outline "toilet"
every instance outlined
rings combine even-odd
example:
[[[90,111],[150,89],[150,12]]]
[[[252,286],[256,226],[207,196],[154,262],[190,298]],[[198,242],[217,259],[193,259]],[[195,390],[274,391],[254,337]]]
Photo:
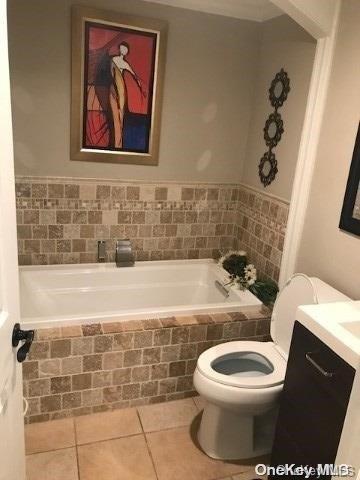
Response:
[[[204,452],[212,458],[225,460],[246,459],[267,454],[271,451],[277,413],[278,400],[283,387],[293,327],[297,308],[301,305],[346,301],[350,299],[319,279],[309,277],[303,274],[296,274],[291,277],[277,297],[271,317],[271,332],[272,342],[244,341],[235,341],[221,344],[204,351],[198,359],[194,377],[194,385],[197,391],[206,401],[198,434],[198,441]]]

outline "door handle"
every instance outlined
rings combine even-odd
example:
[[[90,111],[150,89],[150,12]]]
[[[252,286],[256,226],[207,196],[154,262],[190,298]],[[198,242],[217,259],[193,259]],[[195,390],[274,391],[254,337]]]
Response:
[[[313,352],[307,352],[305,356],[308,361],[324,376],[328,378],[330,378],[334,376],[334,374],[333,372],[329,372],[327,371],[316,362],[311,356],[311,353]]]
[[[17,347],[20,342],[24,342],[17,352],[17,360],[20,364],[25,360],[28,353],[30,349],[34,339],[35,331],[33,330],[21,330],[19,323],[15,323],[12,335],[12,346]]]

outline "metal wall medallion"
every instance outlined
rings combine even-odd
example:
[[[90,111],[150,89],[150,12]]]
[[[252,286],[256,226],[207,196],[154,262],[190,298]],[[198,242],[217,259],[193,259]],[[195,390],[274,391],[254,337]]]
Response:
[[[277,165],[277,161],[274,152],[273,154],[270,149],[267,153],[266,151],[260,161],[258,169],[259,169],[259,173],[260,179],[262,183],[265,187],[271,184],[275,178],[278,171]]]
[[[269,97],[271,105],[277,110],[280,106],[281,107],[286,100],[290,89],[290,80],[287,73],[282,68],[275,76],[271,84],[269,91]]]
[[[264,133],[264,137],[266,145],[272,149],[278,144],[284,131],[283,121],[279,113],[275,111],[274,113],[271,113],[266,121],[264,129],[263,128]]]
[[[278,172],[278,164],[273,149],[277,146],[281,139],[284,132],[284,123],[278,110],[283,104],[285,102],[290,91],[290,79],[284,69],[281,69],[275,76],[271,83],[269,90],[269,97],[271,105],[274,107],[274,112],[269,115],[267,119],[263,130],[265,143],[269,149],[262,157],[258,166],[260,181],[266,187],[273,182]]]

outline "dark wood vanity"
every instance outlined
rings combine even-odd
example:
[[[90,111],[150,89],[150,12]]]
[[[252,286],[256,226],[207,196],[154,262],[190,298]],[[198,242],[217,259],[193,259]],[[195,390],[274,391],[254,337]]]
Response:
[[[355,370],[299,322],[295,322],[294,330],[289,355],[286,375],[280,405],[273,448],[271,458],[271,466],[290,464],[303,465],[334,464],[355,374]],[[270,475],[270,479],[281,479],[285,476]],[[318,478],[331,479],[331,475],[323,475]],[[284,478],[295,478],[288,476]]]

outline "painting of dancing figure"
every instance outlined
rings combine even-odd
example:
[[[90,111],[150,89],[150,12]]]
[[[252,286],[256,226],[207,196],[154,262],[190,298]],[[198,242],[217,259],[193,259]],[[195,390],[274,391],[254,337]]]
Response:
[[[74,6],[73,13],[72,100],[72,127],[71,156],[73,160],[104,161],[120,163],[157,164],[160,123],[162,84],[164,65],[166,26],[161,22],[106,13]]]

